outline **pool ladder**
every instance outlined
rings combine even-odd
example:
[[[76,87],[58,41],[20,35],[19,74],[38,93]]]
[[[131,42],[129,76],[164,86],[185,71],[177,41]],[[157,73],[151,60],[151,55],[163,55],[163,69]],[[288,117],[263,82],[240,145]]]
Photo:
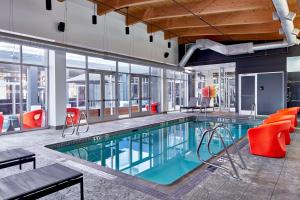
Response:
[[[254,102],[251,106],[251,109],[249,119],[251,119],[255,120],[256,118],[256,110],[255,109],[256,105]]]
[[[245,162],[237,146],[230,130],[222,124],[218,124],[220,125],[217,125],[213,128],[204,131],[203,130],[201,139],[197,149],[197,155],[199,160],[204,163],[210,166],[212,166],[225,171],[230,174],[233,178],[240,179],[240,177],[237,169],[235,165],[239,166],[242,169],[247,169],[246,163]],[[202,159],[200,153],[200,149],[204,142],[205,136],[208,140],[206,147],[207,146],[208,153],[213,157],[219,157],[219,156],[212,152],[210,148],[210,144],[212,140],[215,135],[220,139],[226,155],[220,156],[221,159],[225,160],[229,160],[230,163],[232,168],[232,171],[229,169],[225,167],[206,161]],[[229,153],[228,147],[225,143],[224,139],[222,135],[218,130],[219,129],[224,129],[226,134],[232,142],[232,145],[234,149],[238,155],[241,164],[236,160],[232,158],[232,157]]]
[[[65,122],[63,128],[62,137],[65,137],[67,135],[73,135],[75,132],[77,136],[78,135],[81,133],[85,133],[88,132],[89,128],[89,126],[86,114],[83,112],[81,112],[80,115],[79,119],[77,124],[74,123],[73,113],[67,113],[65,120]],[[79,131],[79,126],[81,125],[85,125],[87,126],[85,130],[83,131]],[[68,127],[72,127],[72,131],[68,133],[65,132]],[[68,126],[67,123],[68,118],[72,119],[71,120],[71,126]],[[86,121],[85,124],[81,124],[81,120],[83,120],[84,119]]]

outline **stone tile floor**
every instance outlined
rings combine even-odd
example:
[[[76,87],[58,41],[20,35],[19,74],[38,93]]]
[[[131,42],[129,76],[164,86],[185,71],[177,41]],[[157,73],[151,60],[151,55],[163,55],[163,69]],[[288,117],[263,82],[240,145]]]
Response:
[[[210,172],[202,181],[198,182],[194,188],[183,195],[178,195],[177,198],[173,195],[169,195],[148,192],[144,193],[139,188],[130,187],[121,180],[115,177],[97,170],[91,170],[91,168],[77,167],[83,166],[79,160],[71,159],[67,156],[44,147],[44,145],[70,140],[76,139],[97,134],[102,134],[125,129],[181,118],[193,115],[192,113],[173,113],[166,114],[108,122],[92,125],[88,134],[81,134],[81,136],[68,136],[65,138],[61,138],[61,131],[53,130],[49,129],[16,134],[4,135],[0,136],[0,150],[5,150],[10,148],[21,147],[36,153],[37,159],[37,167],[39,167],[58,162],[83,172],[84,176],[85,199],[105,200],[122,199],[126,200],[128,199],[180,199],[184,200],[217,199],[243,200],[250,199],[256,200],[263,199],[300,199],[300,129],[292,137],[292,143],[288,147],[286,159],[276,159],[253,156],[248,153],[248,145],[242,149],[243,156],[247,163],[249,170],[239,170],[241,178],[241,180],[237,180],[230,177],[221,170],[217,170]],[[74,186],[41,199],[79,199],[79,186]],[[0,170],[0,178],[13,174],[20,173],[18,167],[12,167]],[[32,169],[32,164],[25,164],[23,171]],[[209,115],[218,116],[218,112]],[[225,166],[229,164],[225,162]]]

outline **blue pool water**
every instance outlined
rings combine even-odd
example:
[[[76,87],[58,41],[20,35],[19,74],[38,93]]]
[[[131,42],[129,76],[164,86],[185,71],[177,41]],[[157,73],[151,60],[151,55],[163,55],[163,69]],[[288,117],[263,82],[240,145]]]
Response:
[[[123,133],[107,137],[101,137],[101,139],[95,139],[88,142],[71,145],[58,148],[56,150],[97,164],[109,168],[152,182],[165,185],[170,184],[202,164],[197,157],[196,150],[201,138],[202,130],[215,125],[215,122],[205,122],[188,121],[184,122],[171,123],[167,125],[162,125]],[[226,123],[225,125],[232,131],[234,139],[238,140],[246,135],[248,128],[253,127],[255,124],[243,123]],[[211,147],[214,153],[220,152],[222,148],[219,138],[214,138]],[[206,160],[210,158],[206,148],[200,148],[202,158]],[[231,141],[225,139],[225,141],[229,146]]]

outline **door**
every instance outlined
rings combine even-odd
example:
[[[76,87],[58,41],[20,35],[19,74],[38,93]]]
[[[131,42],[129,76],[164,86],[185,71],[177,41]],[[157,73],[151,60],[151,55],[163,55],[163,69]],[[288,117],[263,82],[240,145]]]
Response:
[[[219,86],[220,100],[219,104],[220,106],[220,111],[225,112],[235,111],[235,69],[228,69],[220,68],[220,82]]]
[[[116,107],[117,103],[116,92],[116,77],[115,73],[96,71],[89,71],[88,76],[88,89],[89,87],[88,94],[88,119],[91,123],[109,120],[117,118],[117,111]]]
[[[284,101],[283,80],[283,73],[281,72],[277,72],[275,73],[271,73],[257,74],[257,114],[260,115],[268,115],[274,113],[278,110],[283,108],[284,106]]]
[[[135,75],[131,75],[130,82],[131,93],[130,110],[131,116],[139,116],[147,114],[149,114],[150,107],[149,102],[150,104],[150,97],[149,80],[150,80],[148,76]]]
[[[249,75],[240,75],[239,78],[239,92],[240,96],[239,107],[239,113],[242,114],[251,114],[251,110],[256,103],[256,76],[255,74],[251,74]]]

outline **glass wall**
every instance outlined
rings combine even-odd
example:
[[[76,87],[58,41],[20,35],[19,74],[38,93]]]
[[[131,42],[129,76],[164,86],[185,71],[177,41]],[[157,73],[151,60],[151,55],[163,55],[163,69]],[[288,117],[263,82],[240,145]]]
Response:
[[[187,74],[170,70],[167,70],[166,73],[167,85],[167,89],[168,111],[170,111],[179,110],[181,106],[183,106],[187,105],[187,101],[188,95],[187,90],[188,92],[187,85],[188,85]]]
[[[42,128],[47,126],[47,115],[48,81],[48,50],[34,47],[4,42],[0,42],[0,133],[21,131],[25,130]]]

